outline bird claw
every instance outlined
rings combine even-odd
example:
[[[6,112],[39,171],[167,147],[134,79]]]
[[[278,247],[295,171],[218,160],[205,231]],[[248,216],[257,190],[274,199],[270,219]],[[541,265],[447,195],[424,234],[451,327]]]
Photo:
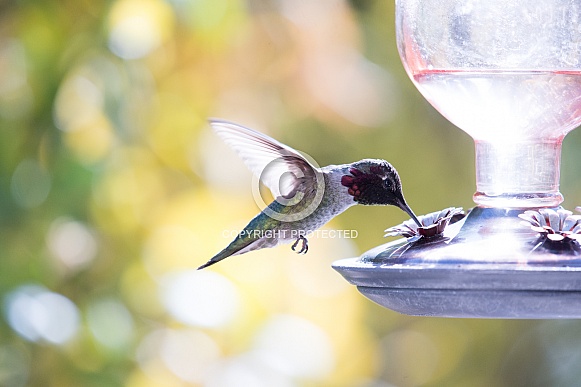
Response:
[[[306,254],[308,251],[308,242],[306,238],[302,236],[299,236],[296,241],[292,244],[291,249],[298,254]],[[300,241],[302,241],[302,245],[300,249],[297,251],[297,247]]]

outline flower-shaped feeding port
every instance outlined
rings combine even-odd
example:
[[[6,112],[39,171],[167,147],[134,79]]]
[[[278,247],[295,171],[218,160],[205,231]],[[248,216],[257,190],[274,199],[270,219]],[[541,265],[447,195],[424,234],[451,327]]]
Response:
[[[571,211],[560,208],[556,210],[552,209],[540,209],[536,211],[530,210],[519,215],[519,218],[523,219],[525,225],[529,226],[534,231],[540,234],[540,238],[533,250],[541,246],[555,250],[567,250],[571,249],[576,250],[580,249],[579,241],[581,241],[581,215],[573,215]],[[578,212],[580,207],[576,207]]]
[[[438,211],[434,212],[417,217],[423,227],[420,227],[411,219],[404,222],[396,226],[386,229],[385,237],[392,236],[402,236],[413,242],[421,239],[428,240],[432,240],[443,236],[444,231],[448,225],[462,219],[465,215],[462,208],[451,207]]]

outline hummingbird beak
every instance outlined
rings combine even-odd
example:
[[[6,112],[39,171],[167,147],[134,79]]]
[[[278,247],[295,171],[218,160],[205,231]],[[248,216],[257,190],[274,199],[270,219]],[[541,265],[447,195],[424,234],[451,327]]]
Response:
[[[423,226],[416,216],[412,210],[402,197],[401,199],[398,200],[398,207],[410,215],[411,219],[419,226],[417,227],[423,227]]]

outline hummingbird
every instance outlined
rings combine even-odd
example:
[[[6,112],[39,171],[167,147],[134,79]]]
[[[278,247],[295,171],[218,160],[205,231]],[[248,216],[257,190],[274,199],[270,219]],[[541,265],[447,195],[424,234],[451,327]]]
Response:
[[[236,152],[261,183],[270,189],[275,200],[250,221],[228,246],[198,268],[202,269],[229,257],[264,248],[271,248],[283,243],[293,243],[291,247],[296,253],[305,254],[308,250],[307,236],[353,205],[392,205],[404,210],[421,227],[420,222],[404,199],[400,178],[395,168],[385,160],[377,159],[364,159],[350,164],[334,165],[320,167],[308,156],[264,134],[232,122],[219,119],[210,119],[209,122],[217,135]]]

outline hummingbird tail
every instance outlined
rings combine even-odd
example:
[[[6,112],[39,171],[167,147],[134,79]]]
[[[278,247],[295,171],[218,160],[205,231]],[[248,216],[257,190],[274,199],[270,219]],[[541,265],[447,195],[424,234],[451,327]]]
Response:
[[[200,270],[212,265],[213,265],[222,260],[232,255],[231,253],[227,253],[225,249],[212,258],[207,262],[203,265],[199,266],[197,270]]]
[[[248,251],[247,247],[255,241],[245,238],[239,236],[224,249],[217,254],[204,264],[200,266],[197,270],[200,270],[212,265],[224,259],[234,255],[238,255]]]
[[[208,262],[198,267],[197,270],[200,270],[212,265],[218,262],[219,261],[215,261],[209,260]]]

